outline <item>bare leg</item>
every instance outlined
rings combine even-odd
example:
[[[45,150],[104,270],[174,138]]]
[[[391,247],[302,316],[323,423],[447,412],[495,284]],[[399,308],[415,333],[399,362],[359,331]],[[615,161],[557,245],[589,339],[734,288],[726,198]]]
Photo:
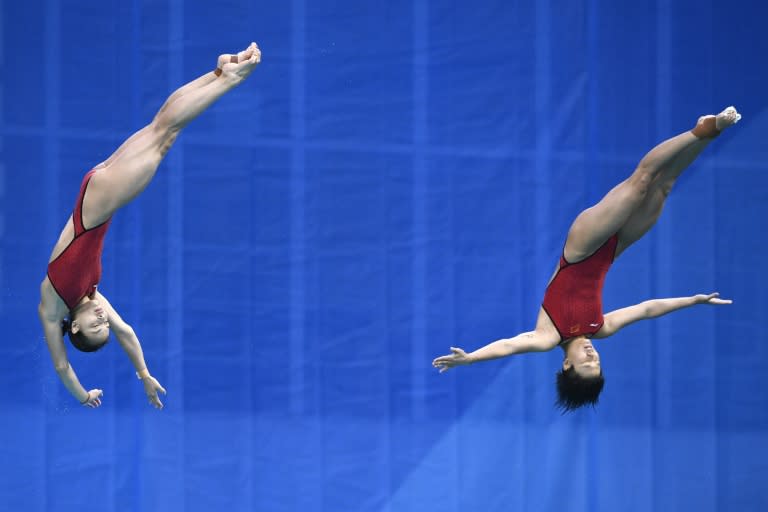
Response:
[[[211,72],[187,84],[172,94],[150,124],[135,133],[106,161],[98,166],[100,170],[91,180],[83,209],[86,227],[92,226],[104,221],[118,209],[136,197],[150,182],[163,158],[182,129],[220,97],[246,79],[260,61],[260,52],[254,43],[250,48],[250,57],[239,62],[223,64],[221,75]]]
[[[174,102],[182,96],[196,89],[206,86],[215,80],[222,72],[224,64],[242,62],[251,58],[254,52],[258,51],[258,47],[255,43],[251,43],[246,49],[236,54],[223,54],[218,57],[216,69],[184,85],[172,93],[167,99],[158,112],[158,115],[164,112],[170,104]],[[97,165],[96,168],[108,165],[118,157],[126,147],[131,147],[131,142],[142,132],[137,132],[127,140],[105,161]]]
[[[183,86],[175,91],[166,101],[159,111],[161,113],[172,103],[181,96],[193,90],[204,86],[210,83],[214,80],[223,72],[223,68],[226,64],[242,62],[248,60],[258,48],[254,42],[249,47],[242,51],[235,54],[223,54],[218,57],[216,69]]]
[[[570,262],[580,261],[593,253],[614,233],[619,233],[619,252],[635,241],[651,227],[660,213],[663,200],[677,176],[689,165],[719,131],[737,121],[735,109],[727,109],[717,117],[717,127],[711,122],[711,129],[704,131],[700,130],[701,121],[694,130],[680,134],[659,144],[644,156],[631,176],[615,187],[596,205],[584,211],[576,218],[569,232],[565,248],[565,257]],[[638,229],[641,218],[647,226],[642,230]]]
[[[654,182],[651,189],[643,202],[620,230],[618,245],[616,252],[617,256],[632,244],[638,240],[655,224],[663,209],[665,202],[671,191],[677,179],[682,173],[696,158],[701,152],[713,139],[711,136],[699,139],[690,145],[676,157]],[[733,107],[729,107],[715,117],[716,121],[715,126],[718,132],[736,123],[741,117]]]

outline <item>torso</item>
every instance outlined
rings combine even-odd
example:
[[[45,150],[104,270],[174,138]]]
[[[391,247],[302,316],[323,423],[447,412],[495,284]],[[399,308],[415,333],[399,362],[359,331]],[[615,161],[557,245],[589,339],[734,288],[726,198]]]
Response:
[[[556,327],[545,311],[543,307],[539,308],[535,330],[541,333],[546,333],[546,337],[552,340],[561,339],[561,344],[568,340],[562,340]]]
[[[82,219],[85,229],[90,229],[101,224],[109,219],[109,212],[105,210],[104,205],[106,203],[100,182],[98,167],[91,177],[85,194],[83,198],[82,211]],[[61,232],[58,240],[53,249],[48,262],[49,263],[61,254],[72,241],[75,235],[74,225],[72,216],[71,214]]]
[[[53,249],[48,261],[49,264],[59,256],[64,250],[74,239],[74,226],[71,214],[68,220],[61,232],[58,240]]]
[[[62,231],[49,259],[48,272],[42,287],[43,303],[50,302],[50,296],[46,302],[46,290],[50,289],[67,308],[73,308],[84,296],[93,294],[101,274],[101,253],[105,234],[109,224],[109,219],[100,219],[97,212],[104,210],[93,204],[99,202],[99,193],[91,194],[91,187],[99,172],[91,171],[83,180],[73,212]],[[95,221],[101,221],[98,225]],[[76,214],[79,218],[75,219]]]
[[[562,342],[583,335],[590,337],[598,333],[603,326],[602,299],[602,289],[605,276],[613,261],[618,241],[617,235],[613,235],[593,254],[579,262],[569,263],[562,257],[556,272],[547,287],[540,312],[540,320],[543,313],[548,323],[558,332]]]

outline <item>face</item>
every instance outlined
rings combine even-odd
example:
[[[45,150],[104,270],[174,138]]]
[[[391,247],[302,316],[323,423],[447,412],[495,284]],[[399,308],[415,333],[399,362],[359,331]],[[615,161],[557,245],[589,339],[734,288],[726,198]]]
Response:
[[[567,344],[563,368],[567,369],[572,366],[577,374],[583,377],[596,377],[600,375],[601,371],[600,359],[599,354],[592,345],[591,340],[585,337],[578,337]]]
[[[77,314],[72,320],[72,332],[80,332],[90,341],[102,343],[109,337],[109,320],[106,312],[101,306],[98,300],[90,300],[85,307],[78,310]]]

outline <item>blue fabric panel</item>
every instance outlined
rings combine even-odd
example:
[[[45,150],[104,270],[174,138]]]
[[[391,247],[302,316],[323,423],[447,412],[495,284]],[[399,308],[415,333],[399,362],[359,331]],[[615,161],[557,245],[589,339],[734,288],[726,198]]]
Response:
[[[0,364],[0,509],[62,512],[259,510],[366,511],[763,511],[768,509],[768,417],[765,238],[768,227],[768,113],[765,96],[768,6],[752,1],[631,3],[586,1],[323,1],[255,2],[0,0],[0,318],[7,331]],[[553,377],[562,360],[559,351],[490,362],[438,375],[429,362],[453,345],[469,349],[531,329],[572,220],[627,176],[652,146],[693,126],[698,117],[734,103],[745,116],[740,124],[713,142],[678,181],[656,226],[617,260],[604,286],[606,312],[651,298],[717,291],[735,302],[730,308],[695,307],[649,322],[639,322],[599,345],[607,383],[598,408],[564,416],[554,409]],[[82,175],[150,121],[172,91],[215,67],[217,55],[242,49],[253,40],[263,49],[263,62],[249,80],[220,99],[183,131],[145,192],[116,215],[106,240],[101,290],[138,333],[151,372],[168,388],[164,411],[152,411],[116,339],[98,354],[68,353],[85,387],[105,389],[103,407],[82,409],[56,378],[37,317],[38,292],[50,251],[70,213]]]

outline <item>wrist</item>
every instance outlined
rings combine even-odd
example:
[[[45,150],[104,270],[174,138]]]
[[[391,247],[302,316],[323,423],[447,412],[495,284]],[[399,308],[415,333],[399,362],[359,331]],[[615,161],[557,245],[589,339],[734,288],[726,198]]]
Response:
[[[81,404],[81,405],[85,405],[90,399],[90,393],[86,391],[86,394],[84,399],[79,400]]]
[[[147,368],[145,368],[140,370],[136,371],[136,375],[139,380],[143,380],[151,376]]]

